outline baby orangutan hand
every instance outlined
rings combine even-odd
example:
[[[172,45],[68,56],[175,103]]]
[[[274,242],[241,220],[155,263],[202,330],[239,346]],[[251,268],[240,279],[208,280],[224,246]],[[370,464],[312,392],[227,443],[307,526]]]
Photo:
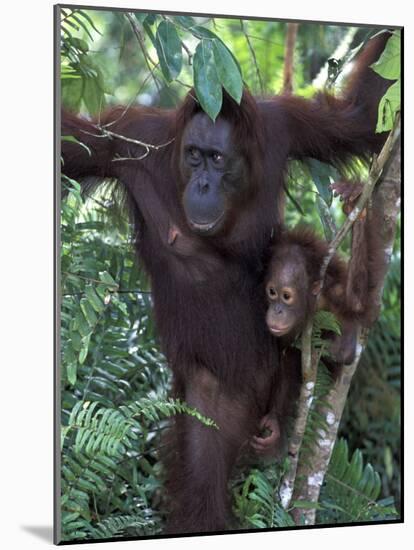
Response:
[[[266,415],[260,420],[259,425],[260,430],[259,435],[253,436],[251,440],[251,445],[257,454],[264,456],[272,456],[277,454],[280,436],[280,430],[279,423],[276,417],[269,414]]]

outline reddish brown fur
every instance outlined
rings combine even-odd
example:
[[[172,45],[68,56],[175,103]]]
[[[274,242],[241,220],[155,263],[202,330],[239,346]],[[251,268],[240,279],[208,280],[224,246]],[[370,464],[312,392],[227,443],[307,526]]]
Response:
[[[284,262],[284,257],[288,255],[289,249],[297,249],[300,256],[305,259],[309,300],[303,315],[301,326],[305,323],[308,317],[314,314],[318,306],[315,298],[312,294],[312,284],[319,281],[321,268],[324,259],[328,253],[329,246],[327,242],[319,238],[311,228],[304,226],[299,226],[293,230],[284,232],[277,239],[277,243],[271,247],[272,256],[266,279],[271,279],[276,266]],[[334,255],[328,266],[323,287],[319,298],[320,302],[319,308],[328,310],[342,318],[348,314],[345,292],[347,281],[347,265],[338,255]]]
[[[374,199],[378,190],[375,189],[369,205],[364,209],[352,227],[351,258],[346,289],[347,306],[350,312],[358,315],[363,325],[369,328],[377,319],[380,313],[378,304],[374,297],[380,283],[383,279],[388,267],[387,262],[384,258],[382,237],[380,229],[383,222],[382,209],[377,207]],[[357,200],[362,191],[363,185],[359,182],[342,180],[332,185],[333,191],[344,199],[344,213],[348,215],[354,207]]]
[[[301,331],[309,318],[313,316],[317,309],[321,309],[329,311],[335,315],[341,326],[341,335],[333,337],[330,347],[330,352],[333,360],[337,363],[349,363],[354,359],[356,339],[356,329],[363,316],[363,310],[356,311],[350,306],[348,288],[348,268],[345,262],[335,253],[327,268],[322,288],[319,295],[316,294],[320,287],[321,266],[329,251],[329,246],[327,242],[319,238],[311,228],[300,226],[293,230],[285,232],[279,236],[276,243],[271,249],[272,256],[265,280],[266,285],[271,284],[278,286],[277,278],[282,266],[289,262],[305,260],[305,276],[299,283],[302,291],[306,297],[306,303],[297,303],[298,298],[301,294],[296,295],[296,303],[288,315],[294,315],[298,306],[301,312],[300,317],[295,318],[290,330],[284,333],[281,339],[282,346],[286,347]],[[274,303],[269,299],[268,319],[274,319]],[[359,266],[360,274],[366,274],[368,267],[362,262]],[[283,311],[289,311],[289,306],[282,304]],[[294,289],[296,283],[292,281],[291,285]],[[367,278],[362,276],[362,281],[366,282]],[[362,247],[367,252],[367,246]]]
[[[175,142],[157,150],[151,149],[145,159],[113,162],[115,156],[126,157],[142,155],[146,149],[117,138],[103,137],[94,123],[67,113],[63,114],[62,134],[74,136],[91,148],[91,156],[78,144],[62,142],[63,172],[73,178],[95,178],[84,186],[96,185],[96,178],[117,178],[127,197],[135,224],[137,251],[152,280],[155,316],[162,347],[173,371],[175,394],[214,418],[221,430],[214,431],[187,417],[179,418],[171,435],[176,447],[168,463],[168,487],[172,498],[168,532],[200,532],[228,529],[230,515],[227,482],[235,460],[245,441],[255,433],[260,418],[275,408],[282,418],[292,405],[297,386],[293,369],[279,365],[277,340],[264,329],[266,305],[260,290],[272,233],[283,222],[283,182],[288,158],[309,156],[341,165],[354,155],[365,156],[380,146],[384,137],[375,135],[375,122],[371,113],[375,111],[384,85],[372,72],[365,59],[357,80],[343,99],[332,99],[325,95],[312,100],[284,96],[257,102],[245,91],[240,108],[225,95],[223,114],[233,125],[234,137],[248,163],[252,180],[249,200],[232,207],[232,221],[221,235],[205,238],[193,234],[185,219],[181,199],[183,186],[177,167],[177,153],[185,126],[198,107],[189,96],[177,111],[156,110],[146,108],[114,109],[101,118],[103,124],[114,122],[108,129],[116,133],[155,145],[165,144],[174,137]],[[193,244],[195,253],[177,254],[168,241],[171,223]],[[368,45],[370,62],[377,58],[387,38],[379,37]],[[370,83],[369,94],[365,88],[366,80]]]

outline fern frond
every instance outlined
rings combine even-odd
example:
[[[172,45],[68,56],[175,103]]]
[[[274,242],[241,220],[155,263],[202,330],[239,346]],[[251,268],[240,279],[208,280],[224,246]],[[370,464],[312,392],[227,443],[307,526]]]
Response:
[[[327,332],[332,332],[335,334],[341,334],[341,328],[339,323],[334,314],[328,311],[322,310],[318,310],[315,314],[312,320],[312,338],[311,343],[313,349],[318,351],[320,356],[328,355],[327,350],[327,341],[322,335]],[[292,344],[299,349],[301,349],[301,339],[300,337],[295,340],[296,341]]]
[[[140,430],[141,426],[135,421],[142,417],[151,422],[158,422],[162,419],[178,414],[186,414],[195,418],[205,425],[217,429],[216,423],[211,419],[204,416],[198,411],[178,399],[156,400],[142,397],[139,401],[120,406],[118,409],[101,407],[98,402],[80,401],[73,407],[69,419],[68,425],[62,429],[62,447],[70,432],[76,432],[74,443],[74,453],[84,452],[88,456],[108,455],[121,457],[127,449],[132,447],[131,440],[137,437],[132,428]]]
[[[381,491],[381,481],[378,474],[369,463],[364,466],[361,450],[356,449],[349,460],[348,443],[343,439],[339,439],[335,445],[323,487],[321,492],[320,503],[323,509],[318,516],[318,522],[326,523],[371,521],[381,519],[392,519],[398,516],[395,507],[389,503],[385,506],[376,501]]]
[[[90,527],[90,537],[93,539],[104,539],[124,535],[127,529],[135,528],[139,529],[138,533],[141,534],[150,532],[152,527],[154,527],[155,523],[143,515],[120,515],[118,516],[111,516],[99,522],[96,526]]]
[[[235,506],[235,513],[242,521],[246,528],[268,528],[294,526],[294,521],[287,511],[281,506],[278,496],[278,490],[282,471],[273,464],[263,471],[256,469],[252,469],[244,481],[242,485],[234,490]]]
[[[120,457],[125,451],[125,447],[131,447],[130,439],[134,438],[131,429],[132,425],[119,410],[104,407],[98,408],[99,403],[79,402],[73,408],[66,431],[66,437],[71,430],[76,432],[74,447],[75,453],[85,452],[86,455],[93,456],[103,454],[109,456],[116,456]]]
[[[186,414],[195,418],[205,425],[211,427],[218,429],[217,424],[211,419],[202,415],[199,411],[180,400],[171,398],[164,400],[152,400],[148,398],[142,398],[137,402],[132,403],[120,407],[120,411],[122,411],[126,418],[130,418],[143,416],[148,420],[155,422],[157,422],[163,418],[167,418],[177,414]]]

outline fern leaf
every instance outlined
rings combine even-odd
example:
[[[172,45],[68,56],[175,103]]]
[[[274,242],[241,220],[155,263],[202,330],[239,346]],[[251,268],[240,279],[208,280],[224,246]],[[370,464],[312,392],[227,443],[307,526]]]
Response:
[[[391,519],[396,517],[397,513],[392,505],[383,506],[376,501],[382,488],[379,476],[369,463],[364,466],[361,450],[355,450],[350,460],[347,442],[341,438],[335,445],[323,488],[321,492],[320,503],[323,509],[318,516],[318,522],[324,523],[370,521],[377,520],[379,516],[383,519]]]

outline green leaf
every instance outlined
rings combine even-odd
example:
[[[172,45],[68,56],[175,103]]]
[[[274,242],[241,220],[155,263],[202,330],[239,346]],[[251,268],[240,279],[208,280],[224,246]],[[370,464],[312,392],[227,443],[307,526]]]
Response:
[[[81,299],[80,304],[81,309],[89,325],[92,327],[96,324],[98,319],[95,312],[93,308],[87,299],[85,297]]]
[[[215,33],[204,27],[200,26],[196,26],[191,29],[193,35],[198,38],[201,39],[213,39],[220,40],[220,39]]]
[[[147,15],[145,18],[145,23],[149,25],[153,25],[155,23],[157,19],[157,15],[152,13],[148,14]]]
[[[71,16],[76,22],[87,34],[91,41],[93,41],[93,37],[88,27],[85,22],[80,19],[73,13]]]
[[[75,318],[76,325],[77,329],[81,335],[82,337],[86,337],[91,331],[90,327],[84,316],[81,311],[78,311]]]
[[[75,112],[79,111],[80,104],[82,99],[83,85],[84,82],[82,78],[77,78],[73,79],[62,79],[61,86],[62,104],[69,110]]]
[[[68,343],[65,347],[63,357],[64,362],[68,364],[73,363],[71,362],[76,362],[76,356],[74,348],[71,343],[72,342],[68,342]]]
[[[396,31],[389,39],[381,56],[371,67],[375,72],[384,78],[392,80],[399,79],[401,72],[401,56],[400,52],[401,48],[401,41],[400,32]]]
[[[307,509],[311,510],[314,509],[319,510],[322,508],[321,505],[315,502],[303,500],[296,500],[291,503],[291,507],[296,509]]]
[[[189,16],[173,16],[174,22],[175,22],[185,29],[189,30],[196,26],[196,22],[193,17]]]
[[[74,362],[66,365],[66,369],[68,381],[72,386],[76,384],[77,376],[77,364],[78,363]]]
[[[306,162],[313,180],[321,197],[329,207],[332,203],[333,194],[329,186],[333,180],[334,181],[339,178],[339,174],[335,168],[328,164],[324,163],[312,158],[307,158]]]
[[[80,334],[76,331],[71,331],[70,334],[70,341],[72,345],[74,350],[79,352],[82,346],[82,343]]]
[[[124,316],[127,316],[128,314],[127,305],[118,299],[117,297],[113,296],[112,301],[113,304],[122,312]]]
[[[85,293],[90,303],[93,308],[97,313],[101,313],[105,308],[105,306],[102,301],[97,294],[93,286],[88,284],[85,288]]]
[[[222,104],[222,87],[216,69],[213,50],[213,45],[211,40],[202,40],[198,45],[196,49],[193,62],[194,78],[194,84],[197,97],[203,109],[214,122],[220,111]]]
[[[87,356],[88,352],[88,347],[82,347],[80,351],[78,360],[81,365],[83,364]]]
[[[83,364],[86,358],[88,353],[90,340],[91,334],[90,334],[83,338],[82,339],[82,346],[80,350],[78,360],[80,364]]]
[[[105,102],[104,95],[99,84],[98,78],[86,77],[84,81],[83,99],[88,110],[90,114],[96,114],[100,112],[104,106]]]
[[[169,82],[178,77],[181,71],[182,65],[182,49],[181,42],[176,29],[174,25],[169,21],[164,20],[158,26],[156,34],[155,45],[160,63],[161,69],[165,78]]]
[[[145,12],[134,12],[134,16],[142,25],[148,14]]]
[[[391,130],[394,123],[396,113],[400,110],[401,98],[401,94],[400,79],[390,87],[380,101],[378,109],[378,119],[376,131],[378,133]]]
[[[99,272],[99,278],[102,282],[106,283],[109,288],[113,290],[117,290],[119,285],[116,282],[112,277],[107,271],[101,271],[103,272]]]
[[[217,73],[220,81],[224,88],[238,104],[240,104],[243,91],[243,83],[241,74],[239,68],[230,52],[224,44],[218,40],[213,41],[214,60],[215,59]]]
[[[150,25],[146,19],[143,23],[143,27],[145,31],[150,39],[153,46],[156,47],[156,39]]]
[[[90,25],[94,30],[96,32],[100,35],[102,35],[102,34],[97,28],[94,24],[93,21],[85,11],[81,10],[80,10],[76,13],[80,16],[83,17],[87,20]]]
[[[87,53],[89,51],[89,47],[87,42],[85,40],[74,37],[70,37],[72,38],[70,40],[74,47],[75,47],[83,53]]]
[[[191,31],[194,36],[200,39],[209,39],[221,44],[223,48],[227,50],[228,54],[232,57],[235,64],[238,68],[241,75],[241,69],[239,64],[236,58],[231,51],[217,35],[213,32],[208,29],[201,26],[197,26],[193,28],[192,27]]]

